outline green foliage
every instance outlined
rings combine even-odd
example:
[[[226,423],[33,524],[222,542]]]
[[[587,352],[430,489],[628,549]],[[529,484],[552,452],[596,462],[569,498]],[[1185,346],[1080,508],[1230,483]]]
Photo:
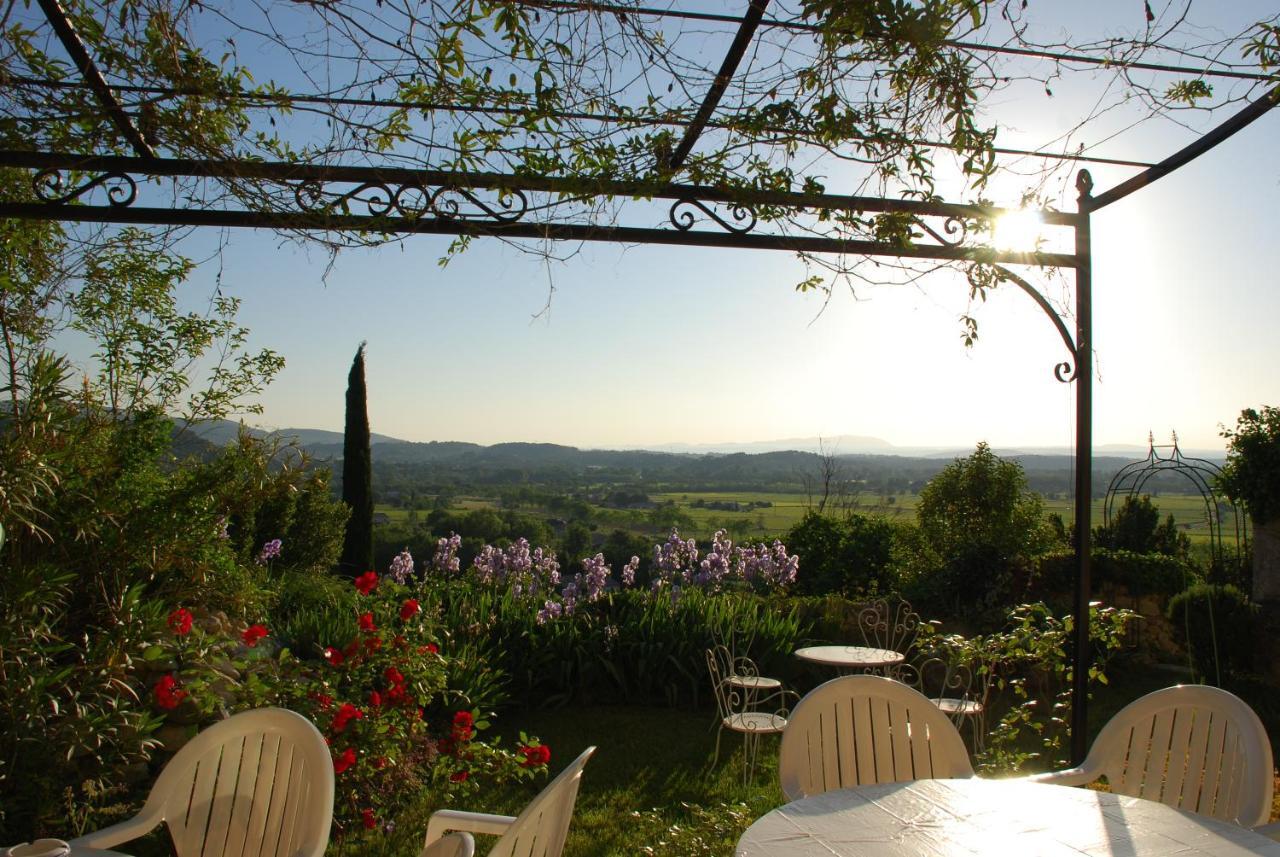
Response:
[[[245,701],[251,706],[282,705],[305,715],[325,733],[334,756],[337,781],[335,820],[340,837],[395,819],[424,788],[446,797],[474,793],[481,788],[545,771],[545,764],[524,764],[524,757],[477,738],[477,732],[489,728],[488,713],[474,704],[463,707],[448,692],[452,655],[435,619],[409,590],[371,574],[357,579],[358,592],[337,597],[333,589],[319,601],[327,618],[343,614],[343,621],[327,629],[321,651],[298,658],[286,651],[279,660],[277,672],[258,677]],[[538,742],[522,737],[522,746],[536,746]]]
[[[1227,457],[1216,487],[1235,503],[1243,503],[1256,523],[1265,523],[1280,515],[1280,408],[1264,406],[1260,412],[1252,408],[1243,410],[1234,429],[1224,428],[1221,434],[1227,441],[1228,450]]]
[[[1095,528],[1093,536],[1094,543],[1100,547],[1126,551],[1138,554],[1156,553],[1178,557],[1187,557],[1190,552],[1190,538],[1184,533],[1179,531],[1172,514],[1161,524],[1158,508],[1146,494],[1140,497],[1127,496],[1109,524]]]
[[[1190,587],[1172,598],[1167,609],[1167,614],[1181,642],[1187,646],[1191,662],[1199,676],[1220,686],[1234,675],[1251,672],[1254,668],[1255,634],[1258,624],[1258,609],[1243,592],[1233,586],[1201,583]]]
[[[258,389],[280,365],[270,353],[244,354],[244,330],[233,323],[234,303],[216,302],[209,317],[176,313],[173,292],[189,263],[166,255],[146,235],[126,230],[107,250],[80,244],[72,254],[58,230],[0,220],[6,250],[25,255],[0,264],[2,359],[12,408],[0,437],[0,525],[7,536],[0,547],[0,669],[5,687],[0,733],[0,805],[6,809],[1,839],[16,841],[94,825],[136,805],[137,786],[147,778],[163,701],[182,704],[183,729],[222,708],[240,670],[228,664],[239,639],[224,636],[174,648],[162,620],[174,604],[208,605],[226,631],[236,619],[261,616],[274,599],[275,571],[253,562],[257,524],[299,538],[292,567],[302,572],[307,562],[332,563],[333,548],[314,532],[331,530],[335,517],[326,482],[301,461],[281,462],[273,448],[245,436],[236,447],[185,460],[174,455],[175,424],[162,407],[185,407],[188,415],[222,416]],[[70,363],[50,350],[55,335],[67,325],[89,336],[98,350],[98,381],[73,388]],[[197,375],[191,368],[213,351],[221,362]],[[78,290],[70,291],[72,271],[84,272]],[[174,683],[156,694],[157,675]]]
[[[986,749],[979,759],[979,772],[1007,774],[1021,770],[1034,759],[1039,770],[1058,769],[1066,763],[1065,751],[1073,681],[1071,660],[1074,620],[1072,616],[1056,617],[1043,603],[1017,605],[1008,611],[1008,624],[1003,632],[957,641],[961,655],[991,671],[996,692],[1010,691],[1015,701],[990,729]],[[1094,646],[1087,680],[1091,686],[1107,684],[1106,667],[1112,656],[1122,647],[1126,625],[1136,617],[1132,611],[1090,605],[1090,638]]]
[[[450,652],[475,647],[492,667],[507,677],[512,701],[526,705],[562,705],[572,702],[617,702],[666,705],[690,704],[709,698],[704,652],[732,628],[754,640],[751,655],[763,669],[790,667],[791,654],[807,632],[791,605],[739,591],[711,595],[691,587],[674,596],[665,590],[657,594],[639,590],[613,591],[590,605],[580,603],[574,614],[540,622],[537,613],[543,602],[518,596],[508,588],[478,585],[470,581],[429,579],[422,588],[424,603],[439,604],[442,627],[453,629]]]
[[[114,235],[107,246],[87,256],[81,288],[69,296],[70,327],[87,335],[97,347],[98,387],[107,408],[119,418],[128,419],[141,407],[176,415],[187,421],[224,418],[246,397],[259,394],[284,365],[284,359],[268,348],[256,353],[245,352],[248,329],[234,323],[240,300],[217,294],[207,315],[177,311],[175,289],[195,268],[190,260],[167,253],[157,238],[136,228],[127,228]],[[217,358],[205,383],[193,389],[192,373],[201,359],[212,352]],[[253,402],[241,404],[245,411],[257,413],[261,407]]]
[[[1170,596],[1183,590],[1190,581],[1198,580],[1200,575],[1195,566],[1187,558],[1159,553],[1136,553],[1131,551],[1096,548],[1091,552],[1091,579],[1095,589],[1106,584],[1123,585],[1132,595],[1155,594]],[[1037,556],[1030,591],[1035,597],[1050,599],[1057,597],[1065,600],[1074,592],[1076,571],[1075,554],[1070,551],[1058,551]]]
[[[896,587],[893,558],[894,526],[885,520],[854,514],[841,521],[809,511],[803,519],[788,531],[783,540],[800,558],[801,571],[795,584],[798,594],[813,595],[836,593],[849,597],[890,590]]]
[[[67,832],[65,793],[95,779],[116,784],[136,782],[139,768],[155,745],[151,735],[160,722],[141,701],[139,686],[131,677],[129,663],[140,656],[150,628],[158,624],[156,605],[143,601],[139,587],[124,592],[113,613],[91,624],[68,625],[64,620],[65,606],[77,584],[74,575],[44,565],[8,566],[0,577],[0,673],[5,679],[0,700],[0,841],[21,842],[40,834]],[[80,818],[83,825],[101,818]]]
[[[349,374],[346,395],[346,417],[343,445],[343,472],[342,493],[343,501],[350,510],[340,563],[343,570],[353,576],[372,569],[374,561],[372,523],[373,507],[370,432],[367,409],[364,355],[365,344],[361,343],[354,358]]]
[[[1019,463],[999,459],[985,443],[980,443],[973,454],[950,464],[922,490],[917,515],[920,534],[943,565],[936,579],[921,581],[920,593],[939,602],[960,605],[1007,603],[1026,574],[1030,558],[1049,548],[1053,541],[1039,496],[1027,490],[1025,476]]]

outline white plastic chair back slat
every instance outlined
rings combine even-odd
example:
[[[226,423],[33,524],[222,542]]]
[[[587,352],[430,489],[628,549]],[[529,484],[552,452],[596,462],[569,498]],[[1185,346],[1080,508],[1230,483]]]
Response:
[[[972,777],[973,770],[961,738],[952,722],[928,699],[904,684],[881,676],[857,675],[838,678],[819,686],[798,703],[783,734],[779,760],[779,771],[783,792],[789,800],[859,785],[938,777]]]
[[[243,857],[248,830],[254,810],[259,788],[261,784],[259,765],[263,740],[260,736],[249,736],[244,739],[244,745],[240,762],[242,776],[249,776],[253,785],[251,789],[240,797],[240,803],[236,806],[227,826],[228,831],[222,852],[222,857]]]
[[[1114,792],[1159,801],[1171,806],[1251,827],[1267,821],[1273,789],[1271,748],[1263,726],[1249,706],[1227,691],[1207,686],[1180,686],[1153,692],[1126,706],[1103,728],[1080,769],[1095,776],[1106,776]]]
[[[562,852],[574,809],[584,767],[596,748],[588,748],[548,784],[518,816],[490,853],[490,857],[558,857]]]
[[[157,780],[139,816],[75,840],[79,847],[105,849],[136,838],[161,823],[167,823],[177,857],[321,857],[328,843],[334,792],[332,761],[322,736],[306,718],[285,709],[269,708],[242,713],[211,726],[191,740],[169,761]]]

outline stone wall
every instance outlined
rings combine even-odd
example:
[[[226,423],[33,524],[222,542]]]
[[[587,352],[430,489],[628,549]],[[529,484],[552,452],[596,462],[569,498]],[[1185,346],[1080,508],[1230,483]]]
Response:
[[[1130,593],[1127,587],[1115,584],[1104,584],[1099,588],[1098,595],[1105,604],[1132,610],[1141,616],[1131,638],[1140,651],[1159,661],[1182,660],[1186,659],[1186,650],[1179,642],[1172,623],[1166,616],[1170,596],[1159,594],[1146,594],[1135,596]]]

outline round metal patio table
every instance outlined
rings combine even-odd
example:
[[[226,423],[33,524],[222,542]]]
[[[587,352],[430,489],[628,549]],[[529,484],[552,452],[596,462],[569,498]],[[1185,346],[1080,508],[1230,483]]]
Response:
[[[973,778],[952,780],[922,780],[835,790],[787,804],[758,819],[740,838],[734,857],[973,857],[993,855],[1036,857],[1238,857],[1249,855],[1280,857],[1280,844],[1245,828],[1142,799],[1072,787]]]
[[[905,659],[905,655],[892,650],[861,646],[835,645],[825,645],[800,648],[794,653],[797,658],[809,662],[850,671],[873,671],[893,667],[903,663]]]

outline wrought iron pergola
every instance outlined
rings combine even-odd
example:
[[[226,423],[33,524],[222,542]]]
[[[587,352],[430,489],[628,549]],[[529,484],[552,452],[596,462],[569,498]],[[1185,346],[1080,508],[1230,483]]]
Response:
[[[132,156],[50,151],[0,150],[0,166],[31,170],[35,201],[0,200],[0,217],[105,223],[229,227],[387,235],[412,234],[613,242],[778,250],[994,264],[1043,310],[1064,343],[1067,354],[1053,369],[1057,381],[1075,384],[1075,541],[1076,567],[1074,657],[1071,733],[1072,756],[1078,763],[1086,751],[1087,666],[1091,656],[1089,632],[1092,427],[1091,215],[1182,166],[1256,120],[1280,100],[1279,85],[1201,138],[1155,164],[1065,155],[1066,160],[1145,166],[1146,170],[1097,195],[1087,168],[1078,171],[1076,212],[1039,211],[1045,225],[1072,231],[1071,253],[1007,252],[970,240],[970,224],[991,223],[1009,210],[983,205],[678,184],[669,179],[644,182],[369,166],[324,165],[247,160],[196,160],[159,157],[100,72],[57,0],[38,0],[42,10],[106,116],[136,153]],[[911,217],[921,239],[907,243],[789,234],[769,227],[756,214],[764,208],[814,216],[897,214]],[[707,16],[737,23],[738,29],[716,77],[677,143],[660,165],[659,175],[675,176],[693,151],[761,24],[769,0],[751,0],[743,17]],[[540,193],[585,199],[660,200],[668,204],[667,225],[658,228],[542,220],[529,195]],[[271,190],[268,205],[209,207],[176,202],[153,206],[138,185],[158,178],[191,178],[228,183],[252,181]],[[1009,264],[1074,271],[1075,303],[1071,326],[1030,282],[1008,269]],[[541,6],[573,5],[541,0]]]

